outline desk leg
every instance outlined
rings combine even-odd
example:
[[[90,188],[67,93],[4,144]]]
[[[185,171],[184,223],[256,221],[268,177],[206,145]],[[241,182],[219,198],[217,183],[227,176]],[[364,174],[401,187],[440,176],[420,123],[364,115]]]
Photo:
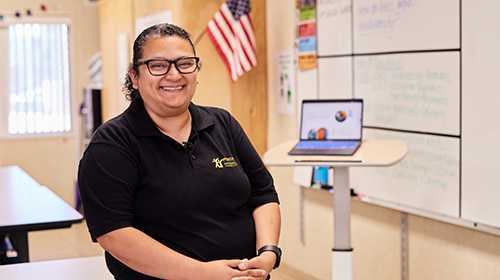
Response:
[[[332,280],[352,280],[352,251],[350,235],[351,226],[350,223],[351,201],[348,167],[336,167],[334,170],[334,193],[333,198],[334,220],[334,244],[332,256]]]
[[[27,232],[12,232],[14,233],[9,233],[9,237],[15,250],[17,251],[18,255],[17,257],[9,258],[4,258],[0,264],[11,264],[18,263],[29,262],[28,236]]]

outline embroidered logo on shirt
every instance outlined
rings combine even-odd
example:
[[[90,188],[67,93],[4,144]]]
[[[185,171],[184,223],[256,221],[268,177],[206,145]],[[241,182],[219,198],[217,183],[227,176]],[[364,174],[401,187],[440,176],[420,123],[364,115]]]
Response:
[[[218,158],[214,158],[211,162],[215,164],[215,168],[221,169],[222,168],[233,168],[238,166],[238,164],[235,160],[234,157],[225,157],[220,159]]]

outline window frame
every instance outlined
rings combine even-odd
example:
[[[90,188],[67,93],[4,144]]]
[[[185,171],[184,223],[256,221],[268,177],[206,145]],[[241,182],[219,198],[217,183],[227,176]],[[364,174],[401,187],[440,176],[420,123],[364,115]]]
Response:
[[[76,119],[78,114],[75,103],[76,97],[74,96],[75,90],[75,85],[74,68],[73,63],[75,62],[73,50],[74,50],[74,41],[72,23],[68,15],[62,14],[55,16],[46,17],[36,16],[19,18],[7,17],[0,21],[0,29],[8,29],[10,25],[30,23],[31,24],[65,24],[68,28],[68,57],[69,97],[68,95],[70,107],[69,110],[71,127],[68,131],[62,132],[22,133],[24,134],[9,134],[8,129],[9,99],[10,97],[8,67],[9,57],[7,54],[4,60],[0,61],[5,62],[3,68],[5,75],[0,75],[0,97],[3,101],[0,101],[0,139],[8,140],[23,139],[52,138],[70,138],[75,137],[78,130]],[[9,50],[9,46],[8,39],[5,44],[7,53]],[[5,32],[7,40],[8,38],[8,32]]]

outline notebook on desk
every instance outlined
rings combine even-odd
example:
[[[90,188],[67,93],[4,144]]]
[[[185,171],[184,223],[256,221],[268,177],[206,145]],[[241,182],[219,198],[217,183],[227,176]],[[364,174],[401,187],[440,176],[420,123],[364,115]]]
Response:
[[[291,155],[353,155],[362,143],[362,129],[363,103],[362,99],[340,99],[338,100],[303,100],[302,107],[300,125],[300,140],[288,154]]]

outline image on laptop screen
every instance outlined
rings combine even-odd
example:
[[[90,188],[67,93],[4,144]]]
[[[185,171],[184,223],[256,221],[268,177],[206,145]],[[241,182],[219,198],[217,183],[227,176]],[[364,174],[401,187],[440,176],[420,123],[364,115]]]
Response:
[[[357,140],[361,139],[362,127],[362,100],[353,100],[312,100],[303,102],[301,126],[301,140]]]

